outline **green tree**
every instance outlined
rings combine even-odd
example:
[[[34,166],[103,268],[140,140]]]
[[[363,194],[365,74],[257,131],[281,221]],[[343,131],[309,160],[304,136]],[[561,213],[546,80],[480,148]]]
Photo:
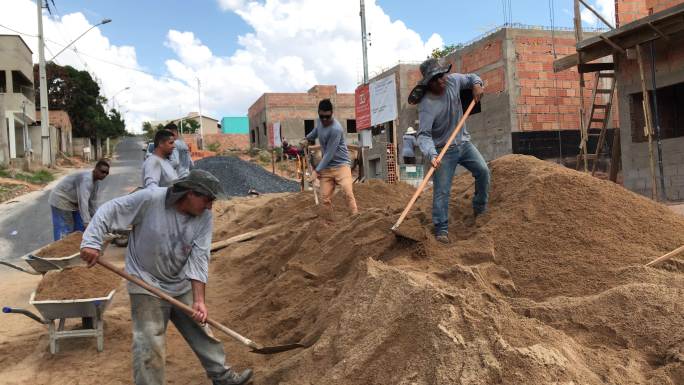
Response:
[[[183,120],[180,128],[178,129],[183,133],[192,134],[197,133],[200,127],[200,123],[195,120],[190,119],[188,120]]]
[[[142,125],[143,134],[148,140],[152,140],[155,131],[150,122],[149,121],[145,121]]]
[[[461,44],[452,44],[450,45],[446,45],[440,48],[436,48],[432,51],[431,56],[433,58],[442,58],[447,56],[451,53],[463,47],[463,45]]]
[[[107,100],[100,92],[100,86],[87,71],[80,71],[70,66],[60,66],[51,62],[46,67],[48,90],[48,101],[50,110],[63,110],[67,112],[74,128],[74,136],[79,137],[98,138],[117,137],[125,134],[125,123],[118,111],[114,110],[106,111],[105,107]],[[37,96],[39,86],[38,65],[34,65],[34,81]],[[40,100],[36,97],[36,107],[40,109]]]

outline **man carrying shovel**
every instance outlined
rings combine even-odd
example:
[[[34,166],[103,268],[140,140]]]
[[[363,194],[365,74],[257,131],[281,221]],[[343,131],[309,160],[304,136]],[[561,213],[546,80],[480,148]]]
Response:
[[[319,179],[322,203],[327,209],[332,210],[332,197],[336,184],[341,187],[346,197],[348,208],[352,214],[357,214],[358,210],[353,191],[353,180],[351,170],[351,161],[345,139],[345,131],[341,125],[333,116],[333,105],[329,99],[324,99],[319,102],[318,110],[319,118],[316,126],[306,137],[306,141],[313,142],[317,137],[320,142],[323,157],[313,172],[312,180]]]
[[[133,331],[133,365],[135,385],[165,384],[165,334],[168,321],[172,321],[197,356],[214,385],[247,384],[253,373],[248,369],[239,374],[226,366],[224,349],[221,343],[208,335],[202,325],[208,318],[205,296],[212,232],[212,204],[220,190],[220,183],[214,176],[203,170],[191,170],[187,177],[176,180],[170,187],[146,189],[115,199],[103,205],[98,211],[84,234],[81,246],[81,256],[91,267],[97,262],[105,235],[113,228],[124,228],[133,225],[126,254],[125,269],[128,273],[163,291],[181,302],[192,306],[194,313],[190,316],[133,283],[129,283],[128,289],[130,296]]]
[[[433,180],[434,189],[432,215],[436,239],[443,243],[449,243],[448,231],[450,190],[457,165],[461,165],[471,172],[475,180],[475,192],[472,203],[475,217],[485,212],[488,199],[490,172],[484,159],[478,150],[470,141],[470,136],[465,125],[440,161],[437,161],[438,153],[442,150],[463,114],[460,96],[461,89],[472,89],[474,102],[479,101],[483,93],[483,81],[475,74],[449,73],[452,64],[445,65],[436,59],[428,59],[419,66],[423,77],[419,82],[417,87],[426,87],[426,94],[419,102],[419,111],[420,129],[418,135],[418,141],[420,148],[435,169]]]

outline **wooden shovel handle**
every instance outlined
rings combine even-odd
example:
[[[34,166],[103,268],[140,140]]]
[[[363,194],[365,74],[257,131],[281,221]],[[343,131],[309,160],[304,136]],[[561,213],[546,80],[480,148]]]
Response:
[[[97,263],[105,268],[129,281],[134,283],[164,300],[191,316],[194,312],[193,308],[174,298],[160,290],[148,284],[142,280],[125,272],[108,262],[98,258]],[[207,318],[207,323],[223,332],[243,344],[254,349],[260,349],[261,347],[251,340],[243,336],[214,320],[210,318]]]
[[[431,166],[424,178],[397,221],[391,229],[396,230],[404,220],[414,204],[423,191],[434,172],[435,168]],[[455,139],[458,134],[461,130],[466,120],[477,103],[473,99],[468,107],[463,116],[459,121],[455,129],[440,152],[437,158],[437,162],[441,161],[449,147]]]
[[[684,252],[684,246],[682,246],[678,248],[660,257],[659,257],[648,263],[644,266],[654,266],[672,258],[683,252]]]

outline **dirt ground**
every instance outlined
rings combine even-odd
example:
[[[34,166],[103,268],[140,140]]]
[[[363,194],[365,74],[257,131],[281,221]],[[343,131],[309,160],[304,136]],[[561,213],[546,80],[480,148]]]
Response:
[[[642,265],[684,243],[684,218],[666,208],[611,183],[529,157],[512,155],[491,162],[492,180],[489,211],[472,225],[473,180],[466,174],[455,179],[450,207],[452,244],[442,246],[429,235],[424,242],[412,243],[397,239],[389,229],[414,191],[408,186],[371,183],[354,186],[361,213],[352,217],[345,213],[342,193],[335,197],[334,225],[329,224],[314,205],[311,192],[226,201],[215,205],[214,241],[277,223],[261,237],[225,248],[212,256],[207,298],[210,316],[264,345],[302,341],[310,347],[270,356],[255,355],[229,338],[221,336],[231,364],[239,370],[247,366],[256,369],[254,384],[398,384],[402,385],[455,384],[621,384],[678,385],[684,383],[684,267],[681,256],[658,268],[647,268]],[[46,327],[19,315],[4,315],[0,328],[0,384],[125,384],[131,381],[129,308],[123,285],[106,317],[104,353],[96,353],[94,339],[60,341],[61,352],[53,357],[47,351]],[[167,341],[167,379],[170,384],[208,383],[195,356],[171,326]],[[35,277],[10,273],[0,286],[7,291],[7,303],[24,304],[36,283]],[[430,192],[426,192],[408,218],[417,231],[430,232]]]

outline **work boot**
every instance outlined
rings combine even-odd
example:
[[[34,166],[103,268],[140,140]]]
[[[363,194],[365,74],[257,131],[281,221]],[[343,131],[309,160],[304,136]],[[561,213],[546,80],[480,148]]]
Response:
[[[435,236],[435,239],[439,242],[445,244],[449,244],[450,242],[448,235],[449,234],[443,233],[445,234],[439,234]]]
[[[245,384],[249,382],[253,374],[252,369],[247,369],[239,374],[232,370],[229,370],[222,379],[218,380],[212,380],[213,385],[241,385]]]

